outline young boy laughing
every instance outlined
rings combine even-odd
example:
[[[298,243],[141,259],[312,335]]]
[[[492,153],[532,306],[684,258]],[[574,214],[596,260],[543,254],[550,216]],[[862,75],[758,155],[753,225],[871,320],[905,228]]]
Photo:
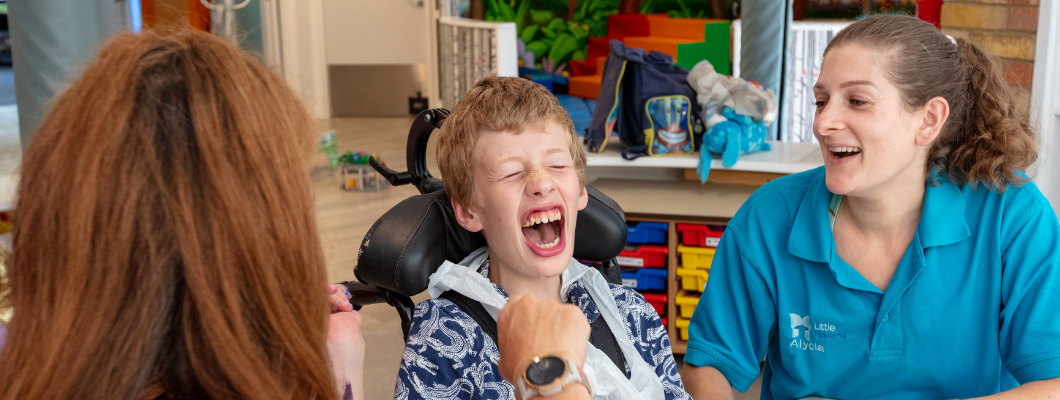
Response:
[[[613,361],[590,344],[585,365],[565,365],[583,374],[566,380],[567,384],[585,383],[596,396],[619,398],[688,399],[678,373],[666,331],[654,309],[638,294],[629,288],[607,284],[596,270],[583,266],[572,259],[577,212],[587,206],[588,197],[585,187],[585,158],[570,119],[555,97],[544,87],[524,79],[495,77],[483,79],[465,95],[444,123],[438,142],[439,166],[459,224],[469,231],[481,231],[489,244],[458,264],[446,263],[432,276],[429,290],[433,296],[416,307],[395,390],[395,398],[423,398],[498,399],[527,398],[546,390],[531,379],[515,387],[499,376],[497,346],[473,318],[448,299],[438,297],[446,291],[454,291],[480,303],[494,318],[510,296],[528,294],[547,300],[578,305],[590,324],[603,317],[621,350],[622,361]],[[527,359],[527,371],[532,371],[536,364]]]

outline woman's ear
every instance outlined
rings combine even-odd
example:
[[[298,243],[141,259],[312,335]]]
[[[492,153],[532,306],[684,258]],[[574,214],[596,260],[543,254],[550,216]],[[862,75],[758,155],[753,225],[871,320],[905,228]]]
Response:
[[[464,206],[456,201],[452,201],[451,203],[458,223],[465,229],[471,232],[478,232],[482,230],[482,226],[481,219],[477,212]]]
[[[916,144],[923,146],[928,146],[937,138],[949,116],[950,108],[948,101],[941,97],[935,97],[927,101],[924,107],[921,124],[917,129]]]

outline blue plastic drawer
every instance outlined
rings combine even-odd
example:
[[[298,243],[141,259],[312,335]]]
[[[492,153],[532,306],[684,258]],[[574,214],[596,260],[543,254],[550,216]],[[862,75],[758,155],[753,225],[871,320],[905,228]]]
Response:
[[[639,290],[664,290],[667,276],[667,269],[655,269],[643,268],[634,270],[624,268],[621,274],[623,285],[629,287]]]
[[[627,225],[627,243],[665,243],[668,224],[659,222],[640,222],[633,225]]]

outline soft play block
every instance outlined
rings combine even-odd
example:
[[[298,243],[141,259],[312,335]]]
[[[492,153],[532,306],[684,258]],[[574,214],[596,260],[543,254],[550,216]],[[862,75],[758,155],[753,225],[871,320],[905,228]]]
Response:
[[[692,39],[698,42],[704,41],[706,37],[704,30],[704,25],[720,23],[729,24],[728,20],[716,19],[680,18],[649,18],[649,26],[650,36],[663,37]]]
[[[651,33],[648,19],[648,15],[636,14],[613,14],[608,16],[608,36],[614,38],[622,38],[630,36],[647,36]]]
[[[708,60],[714,67],[716,72],[726,75],[731,74],[730,42],[730,23],[727,21],[706,23],[703,28],[705,39],[698,43],[687,43],[677,45],[676,64],[690,71],[700,60]]]
[[[589,60],[571,60],[568,65],[569,76],[573,77],[591,75],[595,75],[597,71],[595,60],[587,59]]]
[[[587,47],[587,61],[592,60],[598,57],[606,57],[610,51],[610,40],[617,38],[609,36],[607,37],[589,37]]]
[[[568,95],[587,99],[596,99],[599,95],[602,79],[601,75],[590,75],[588,76],[582,76],[570,77],[568,81]]]
[[[657,37],[652,36],[648,37],[628,37],[623,41],[629,48],[641,48],[650,51],[655,51],[667,54],[677,59],[678,55],[678,45],[682,44],[693,43],[695,39]]]

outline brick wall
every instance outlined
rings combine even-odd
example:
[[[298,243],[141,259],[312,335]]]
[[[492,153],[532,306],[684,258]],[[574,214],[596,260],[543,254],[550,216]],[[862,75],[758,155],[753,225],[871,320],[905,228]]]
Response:
[[[941,23],[943,33],[956,37],[971,39],[1002,59],[1004,72],[1017,106],[1023,113],[1026,118],[1029,114],[1035,50],[1039,0],[945,0],[942,10]]]

